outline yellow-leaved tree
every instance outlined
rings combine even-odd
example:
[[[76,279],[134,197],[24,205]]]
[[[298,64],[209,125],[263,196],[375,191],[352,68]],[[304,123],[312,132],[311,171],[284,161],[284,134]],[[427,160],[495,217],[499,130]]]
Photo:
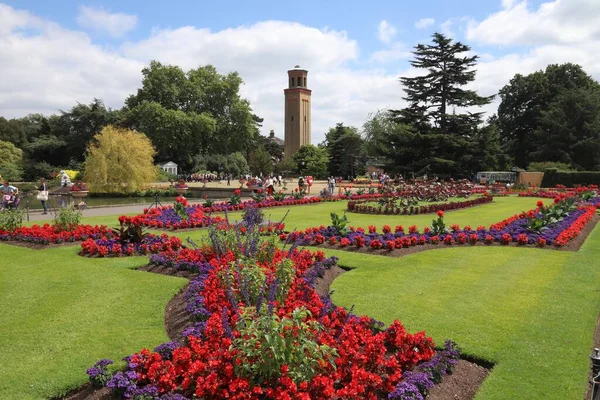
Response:
[[[156,178],[156,169],[153,163],[155,151],[150,139],[142,133],[109,125],[102,129],[93,139],[88,147],[84,167],[84,182],[88,184],[90,191],[94,192],[115,193],[130,193],[142,189]]]

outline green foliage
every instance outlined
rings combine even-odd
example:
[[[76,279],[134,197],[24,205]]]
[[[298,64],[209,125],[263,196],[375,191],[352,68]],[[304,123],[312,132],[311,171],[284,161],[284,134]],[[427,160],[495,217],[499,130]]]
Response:
[[[186,207],[182,202],[176,201],[175,202],[173,207],[175,212],[183,221],[188,220],[189,216],[186,212]]]
[[[265,193],[265,189],[259,189],[255,192],[252,192],[251,195],[252,200],[256,202],[261,202],[265,199],[266,195]]]
[[[330,213],[331,221],[331,226],[338,234],[342,236],[346,235],[349,231],[349,221],[345,212],[343,216],[341,217],[335,213],[331,212],[333,213]]]
[[[257,175],[263,174],[267,175],[272,173],[274,164],[270,154],[262,147],[258,147],[257,149],[250,154],[249,163],[249,167],[252,174]]]
[[[433,33],[432,38],[432,44],[418,44],[413,51],[414,58],[411,62],[412,67],[426,71],[426,75],[414,77],[401,77],[400,80],[403,85],[406,96],[404,99],[409,103],[408,107],[396,113],[400,121],[411,126],[418,132],[427,132],[432,130],[436,133],[446,134],[463,135],[476,129],[481,121],[482,112],[471,112],[463,114],[458,114],[455,109],[485,105],[490,103],[493,97],[481,97],[474,91],[462,88],[475,79],[475,67],[478,56],[471,56],[464,54],[471,51],[470,47],[459,42],[453,42],[451,38],[439,33]],[[433,120],[434,126],[430,125]]]
[[[577,169],[595,170],[600,168],[600,85],[578,65],[568,63],[559,65],[548,65],[544,71],[538,71],[525,76],[518,74],[500,90],[499,94],[502,100],[498,109],[498,120],[503,139],[509,145],[510,155],[514,158],[516,166],[524,168],[533,161],[547,161],[565,163],[573,166]]]
[[[304,176],[313,176],[314,179],[325,179],[328,175],[328,168],[329,158],[326,149],[312,145],[303,145],[292,157],[296,165],[297,171]]]
[[[357,128],[344,126],[343,123],[338,123],[335,128],[331,128],[326,134],[325,145],[329,158],[328,173],[333,176],[354,176],[357,162],[361,155],[364,141],[358,132]]]
[[[545,161],[541,162],[531,162],[527,168],[527,171],[534,172],[545,172],[546,170],[553,169],[561,171],[574,171],[573,167],[571,164],[559,162],[549,161]]]
[[[61,231],[69,231],[73,229],[79,225],[81,221],[82,217],[82,213],[72,207],[61,207],[57,212],[54,218],[53,224]]]
[[[592,185],[590,184],[600,185],[600,171],[576,171],[572,172],[552,170],[546,170],[543,177],[541,185],[543,187],[555,187],[558,183],[569,187],[573,187],[579,185]]]
[[[281,191],[277,191],[273,193],[273,199],[276,201],[282,201],[286,198],[286,194]]]
[[[7,121],[4,117],[0,117],[0,142],[9,142],[17,146],[23,146],[26,142],[26,137],[22,127],[18,120],[12,119]]]
[[[239,152],[225,155],[223,154],[199,154],[193,157],[193,172],[206,172],[217,173],[221,172],[232,175],[234,177],[248,173],[250,168],[243,154]]]
[[[168,172],[164,170],[158,166],[156,166],[156,178],[158,182],[172,182],[177,181],[177,176]]]
[[[306,321],[311,313],[303,307],[294,310],[290,317],[279,318],[276,313],[271,313],[263,311],[257,313],[254,307],[242,308],[238,325],[240,337],[234,340],[232,347],[236,352],[234,363],[237,375],[251,379],[257,385],[280,377],[282,366],[288,366],[288,376],[296,383],[309,381],[315,376],[323,371],[325,365],[334,365],[334,359],[337,354],[335,350],[326,345],[317,343],[317,335],[323,326],[316,321]]]
[[[10,142],[0,140],[0,175],[5,179],[16,181],[17,180],[21,180],[23,173],[23,151]]]
[[[438,216],[438,218],[433,220],[432,219],[431,232],[435,235],[441,235],[448,232],[447,231],[446,226],[444,222],[443,216]]]
[[[133,244],[142,243],[143,239],[149,235],[145,230],[143,226],[139,224],[135,224],[131,221],[125,220],[121,220],[119,228],[114,228],[113,233],[117,236],[117,240],[122,244]]]
[[[84,179],[89,186],[91,191],[110,193],[129,193],[136,192],[155,179],[156,169],[153,163],[154,149],[150,140],[142,133],[130,130],[107,126],[95,137],[93,142],[88,149],[85,165]]]
[[[126,123],[136,129],[147,133],[156,147],[160,159],[171,159],[185,168],[192,168],[194,155],[201,154],[227,154],[252,150],[259,136],[258,127],[262,120],[253,114],[248,101],[240,97],[239,89],[243,81],[236,72],[220,75],[213,66],[209,65],[185,72],[177,66],[164,65],[156,61],[152,61],[149,66],[142,70],[143,78],[141,88],[126,100]]]
[[[285,158],[274,165],[274,172],[278,173],[283,175],[288,174],[296,170],[298,164],[294,161],[292,157],[285,157]]]
[[[8,231],[12,231],[22,226],[23,221],[25,213],[25,211],[21,209],[7,209],[0,212],[0,230]]]

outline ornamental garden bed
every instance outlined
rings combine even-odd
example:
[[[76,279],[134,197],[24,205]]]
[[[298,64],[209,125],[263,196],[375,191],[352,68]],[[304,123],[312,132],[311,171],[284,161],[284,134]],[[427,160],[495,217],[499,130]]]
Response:
[[[302,398],[308,399],[343,398],[401,399],[424,394],[456,366],[459,355],[455,345],[449,341],[436,353],[433,341],[422,332],[409,335],[398,320],[387,327],[371,318],[355,316],[334,305],[328,297],[321,297],[315,289],[318,279],[336,264],[336,258],[325,258],[323,253],[297,249],[281,250],[275,244],[275,237],[263,242],[257,230],[249,227],[246,236],[230,230],[210,232],[211,244],[195,249],[162,252],[151,257],[151,269],[160,268],[164,272],[185,271],[192,274],[190,283],[184,293],[185,311],[195,320],[192,326],[169,329],[175,340],[156,347],[154,351],[144,350],[126,358],[125,370],[116,372],[107,370],[110,360],[102,360],[87,371],[92,383],[109,387],[116,396],[170,399],[209,398],[258,399]],[[180,320],[184,301],[180,298],[169,307],[180,315],[167,319]],[[183,338],[176,334],[181,328]]]
[[[492,196],[486,195],[467,200],[455,198],[445,202],[439,202],[431,203],[423,202],[413,205],[404,205],[401,198],[392,197],[387,199],[383,198],[378,202],[367,200],[349,201],[347,209],[349,212],[369,214],[406,215],[434,213],[438,211],[448,211],[460,209],[491,203],[494,200]]]
[[[346,228],[347,220],[334,216],[331,225],[312,228],[302,231],[295,231],[289,234],[283,233],[279,236],[281,241],[303,245],[325,245],[346,250],[351,249],[374,251],[384,254],[403,255],[408,253],[455,245],[496,244],[526,246],[543,248],[552,247],[577,250],[597,222],[596,207],[600,202],[600,198],[587,199],[584,203],[578,196],[563,195],[556,198],[552,206],[547,207],[539,200],[537,209],[516,215],[489,227],[480,226],[474,229],[470,226],[461,227],[453,224],[448,231],[444,222],[444,211],[438,211],[438,219],[432,221],[432,226],[424,228],[423,232],[419,232],[417,226],[410,226],[407,230],[402,226],[397,226],[393,229],[386,224],[378,233],[377,227],[371,225],[367,231],[362,228]],[[573,240],[581,235],[583,230],[584,238],[569,245]]]
[[[0,242],[13,245],[30,248],[36,250],[75,244],[90,239],[110,238],[114,236],[111,228],[104,226],[77,225],[67,230],[58,228],[56,225],[45,224],[43,225],[34,225],[30,227],[22,227],[9,231],[0,230]]]

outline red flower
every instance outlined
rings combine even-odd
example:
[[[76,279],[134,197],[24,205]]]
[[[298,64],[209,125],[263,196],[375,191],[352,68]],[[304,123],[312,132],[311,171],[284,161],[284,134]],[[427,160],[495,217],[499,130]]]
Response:
[[[444,211],[440,210],[437,211],[437,215],[439,218],[443,218],[444,216]]]

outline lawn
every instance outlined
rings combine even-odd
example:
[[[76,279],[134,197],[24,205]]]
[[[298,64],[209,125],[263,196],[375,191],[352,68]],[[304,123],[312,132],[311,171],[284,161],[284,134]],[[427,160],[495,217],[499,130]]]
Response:
[[[0,365],[0,399],[41,399],[60,394],[85,382],[85,370],[98,359],[107,357],[117,360],[144,347],[152,348],[168,339],[164,330],[164,306],[186,283],[185,279],[163,276],[131,270],[148,262],[144,257],[105,260],[83,258],[76,255],[76,247],[70,246],[37,251],[8,245],[0,244],[2,259],[0,266],[0,351],[2,361]]]
[[[329,250],[328,255],[340,256],[340,264],[354,268],[333,283],[334,302],[386,322],[398,318],[412,331],[424,330],[440,343],[447,338],[455,340],[467,354],[494,362],[496,366],[477,395],[477,399],[581,399],[585,390],[593,333],[600,304],[600,231],[596,229],[579,252],[497,247],[447,248],[396,258]],[[146,263],[146,258],[112,259],[87,259],[76,256],[76,247],[65,247],[36,251],[0,244],[4,262],[0,265],[0,351],[5,361],[0,366],[0,399],[41,398],[60,393],[85,381],[85,369],[99,358],[120,358],[144,347],[152,347],[166,340],[163,324],[164,305],[185,284],[185,280],[138,272],[131,269]],[[445,223],[452,224],[488,225],[535,206],[536,198],[500,197],[490,204],[445,213]],[[285,223],[289,231],[329,223],[330,212],[343,213],[346,202],[290,207]],[[353,226],[416,225],[421,228],[430,224],[434,215],[384,216],[347,213]],[[84,223],[116,225],[117,215],[84,219]],[[174,232],[178,237],[199,240],[207,234],[205,230]],[[278,220],[288,212],[287,207],[263,210],[271,219]],[[238,219],[242,213],[232,213],[230,219]]]
[[[326,253],[340,257],[340,264],[355,268],[339,277],[332,285],[334,303],[348,307],[355,305],[355,313],[369,315],[386,323],[399,318],[410,331],[425,330],[440,344],[447,338],[455,340],[467,354],[494,362],[496,366],[477,395],[476,399],[583,399],[589,368],[589,355],[600,302],[600,293],[597,289],[600,281],[600,231],[596,228],[579,252],[566,252],[532,249],[489,247],[440,249],[397,258],[333,251]]]

